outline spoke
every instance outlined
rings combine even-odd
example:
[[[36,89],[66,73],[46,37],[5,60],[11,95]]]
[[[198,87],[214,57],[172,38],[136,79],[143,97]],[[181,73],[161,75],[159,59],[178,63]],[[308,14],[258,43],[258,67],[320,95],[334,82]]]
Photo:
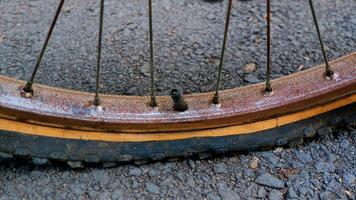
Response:
[[[224,61],[224,57],[226,46],[229,25],[231,12],[232,4],[232,0],[229,0],[228,3],[226,18],[225,23],[224,37],[223,40],[222,49],[220,58],[220,62],[218,70],[218,75],[216,87],[213,99],[212,98],[212,103],[215,104],[219,104],[219,86],[220,88],[221,75],[223,67]]]
[[[315,10],[314,8],[313,1],[311,0],[309,0],[309,2],[313,18],[313,19],[317,33],[319,41],[321,48],[322,53],[324,58],[325,66],[325,75],[329,77],[333,75],[333,71],[330,66],[328,60],[322,39],[321,34],[319,29],[318,20],[316,16]]]
[[[34,69],[29,80],[28,80],[26,85],[23,90],[26,93],[33,93],[32,84],[33,86],[34,79],[35,77],[42,60],[44,53],[47,47],[57,21],[59,15],[63,6],[64,2],[64,0],[60,0],[59,4],[54,17],[52,21],[51,25],[48,31],[46,38],[39,55],[36,62]]]
[[[153,34],[152,11],[152,0],[148,0],[148,4],[149,24],[149,33],[150,51],[150,81],[151,97],[150,106],[152,107],[156,107],[157,105],[155,93],[154,80],[154,61],[153,42]]]
[[[101,0],[100,3],[100,10],[99,29],[98,43],[97,52],[97,58],[96,77],[96,89],[94,103],[95,106],[100,106],[101,104],[99,96],[100,82],[100,75],[101,59],[102,41],[103,22],[104,6],[104,0]]]
[[[266,73],[265,92],[270,92],[272,91],[271,82],[270,84],[271,70],[271,34],[270,36],[271,29],[270,25],[271,19],[271,15],[270,2],[271,4],[270,0],[267,0],[266,8],[266,12],[267,16],[266,15],[267,25],[267,60]]]

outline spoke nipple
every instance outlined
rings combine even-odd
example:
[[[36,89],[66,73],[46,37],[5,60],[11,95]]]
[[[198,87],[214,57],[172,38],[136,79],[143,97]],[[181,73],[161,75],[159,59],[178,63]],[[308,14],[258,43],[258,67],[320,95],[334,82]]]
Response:
[[[176,111],[182,112],[187,110],[188,108],[188,106],[184,99],[182,95],[182,91],[180,89],[176,88],[175,88],[170,91],[170,95],[172,99],[174,104],[173,109]]]
[[[214,94],[214,96],[212,100],[212,103],[216,105],[220,103],[219,98],[220,97],[216,94]]]
[[[94,106],[100,106],[101,105],[101,101],[100,101],[99,97],[95,97],[94,100]]]
[[[273,89],[270,87],[266,87],[266,88],[262,90],[263,97],[264,96],[271,96],[273,93]]]
[[[269,95],[272,94],[273,90],[270,82],[268,81],[267,81],[264,89],[263,92],[265,95]]]
[[[26,98],[30,98],[33,97],[34,93],[33,88],[32,90],[32,85],[29,83],[27,83],[25,87],[24,87],[20,93],[22,97]]]
[[[211,101],[211,103],[216,104],[214,105],[219,104],[220,104],[219,95],[218,91],[217,93],[216,91],[213,98]]]
[[[151,97],[151,102],[150,100],[149,106],[153,108],[157,107],[156,97],[155,99],[155,97]]]
[[[99,108],[100,106],[102,109],[100,98],[99,97],[95,97],[93,104],[94,106]]]
[[[264,93],[272,93],[273,91],[271,87],[267,87],[264,89]]]
[[[334,71],[332,70],[326,70],[325,74],[324,74],[327,79],[332,79],[334,74]]]

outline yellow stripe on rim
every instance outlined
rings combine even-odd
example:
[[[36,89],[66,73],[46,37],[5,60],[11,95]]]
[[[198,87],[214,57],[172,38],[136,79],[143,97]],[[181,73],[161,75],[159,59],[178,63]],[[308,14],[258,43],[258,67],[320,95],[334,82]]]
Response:
[[[136,142],[159,141],[165,141],[203,137],[211,137],[228,136],[253,133],[274,128],[302,120],[327,112],[350,104],[356,102],[356,94],[340,99],[333,102],[302,111],[271,119],[245,124],[221,128],[196,131],[189,131],[174,133],[118,133],[96,132],[76,130],[71,130],[60,128],[50,127],[9,120],[0,118],[0,130],[16,132],[28,135],[49,137],[67,139],[100,141],[113,142]]]

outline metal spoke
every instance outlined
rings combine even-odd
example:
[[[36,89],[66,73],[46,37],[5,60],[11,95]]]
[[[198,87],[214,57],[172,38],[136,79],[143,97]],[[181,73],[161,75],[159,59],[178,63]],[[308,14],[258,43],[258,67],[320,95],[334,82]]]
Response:
[[[266,7],[266,11],[267,17],[266,15],[267,25],[267,60],[266,73],[265,92],[270,92],[272,91],[271,82],[270,84],[271,70],[271,34],[270,36],[271,26],[270,28],[271,17],[270,0],[267,0]]]
[[[325,66],[325,75],[329,77],[333,75],[333,71],[330,66],[328,60],[322,39],[321,34],[319,28],[318,21],[316,16],[315,11],[312,0],[309,0],[309,2],[313,18],[313,19],[317,33],[319,41],[321,48],[322,53],[324,58]]]
[[[222,68],[223,70],[224,57],[226,46],[229,25],[231,12],[232,6],[232,0],[229,0],[228,3],[226,18],[225,23],[224,37],[223,40],[222,49],[220,58],[220,62],[218,70],[218,75],[216,87],[213,99],[212,98],[212,103],[215,104],[219,104],[219,90],[221,78]]]
[[[149,33],[150,51],[150,83],[151,95],[150,106],[152,107],[156,107],[157,105],[155,93],[154,80],[154,61],[153,42],[153,34],[152,11],[152,0],[148,0],[148,4],[149,24]]]
[[[101,0],[100,3],[100,8],[99,27],[99,32],[98,41],[97,54],[97,58],[96,77],[96,89],[94,103],[95,106],[100,106],[101,104],[99,96],[100,80],[100,76],[101,58],[102,40],[103,23],[104,5],[104,0]]]
[[[32,86],[37,72],[40,65],[45,51],[47,47],[57,21],[59,15],[63,6],[64,2],[64,0],[60,0],[59,4],[54,17],[51,24],[47,34],[46,38],[39,55],[36,62],[34,69],[29,80],[28,80],[26,85],[23,90],[25,93],[32,94],[33,92]]]

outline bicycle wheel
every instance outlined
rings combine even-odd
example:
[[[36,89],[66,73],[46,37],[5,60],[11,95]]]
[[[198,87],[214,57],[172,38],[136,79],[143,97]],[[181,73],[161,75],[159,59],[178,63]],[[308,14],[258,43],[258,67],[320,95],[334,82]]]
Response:
[[[0,76],[0,158],[9,158],[15,156],[30,158],[35,164],[45,164],[52,160],[65,161],[72,167],[81,167],[86,163],[102,163],[108,166],[118,162],[158,160],[169,158],[195,156],[204,157],[211,154],[223,154],[230,151],[253,150],[299,143],[305,138],[330,131],[330,127],[355,121],[356,81],[356,52],[328,63],[312,1],[309,1],[325,64],[291,75],[270,81],[271,72],[270,45],[270,1],[267,1],[267,53],[266,82],[228,90],[220,90],[221,75],[231,12],[232,0],[228,1],[222,49],[215,90],[209,93],[182,95],[180,90],[173,89],[170,96],[155,96],[153,33],[151,0],[148,1],[148,12],[150,39],[150,57],[151,93],[150,97],[108,95],[99,94],[104,1],[101,0],[100,8],[99,33],[96,75],[96,90],[94,94],[55,88],[34,83],[34,79],[65,0],[61,0],[58,7],[31,77],[27,82]]]

